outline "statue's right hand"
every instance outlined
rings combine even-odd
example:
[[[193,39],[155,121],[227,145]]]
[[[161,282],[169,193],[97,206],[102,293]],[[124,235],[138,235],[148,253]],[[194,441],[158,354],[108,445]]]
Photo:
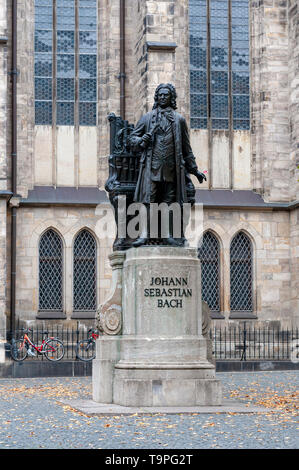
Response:
[[[142,138],[141,144],[143,144],[143,146],[147,146],[150,143],[151,139],[151,134],[147,133],[143,135]]]

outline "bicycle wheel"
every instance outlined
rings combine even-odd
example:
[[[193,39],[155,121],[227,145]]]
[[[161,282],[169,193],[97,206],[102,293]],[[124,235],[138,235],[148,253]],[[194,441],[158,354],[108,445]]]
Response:
[[[79,341],[76,346],[76,354],[79,359],[83,361],[90,361],[94,359],[96,355],[96,351],[95,342],[87,339],[85,340]]]
[[[11,347],[11,356],[13,359],[14,360],[19,362],[24,360],[27,357],[28,353],[28,352],[23,339],[20,339],[16,340],[12,340]]]
[[[64,346],[62,341],[56,338],[52,338],[47,340],[44,346],[44,351],[46,358],[50,361],[58,361],[62,359],[64,355]]]

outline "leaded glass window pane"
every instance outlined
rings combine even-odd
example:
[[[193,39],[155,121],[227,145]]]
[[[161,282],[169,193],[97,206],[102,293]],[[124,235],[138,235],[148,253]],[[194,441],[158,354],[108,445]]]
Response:
[[[52,51],[52,31],[50,30],[36,30],[35,33],[35,51],[43,53]]]
[[[35,78],[35,96],[36,100],[44,100],[51,101],[52,93],[52,80],[49,78]]]
[[[53,7],[52,0],[35,0],[35,38],[34,42],[35,50],[35,62],[34,66],[35,76],[35,120],[36,124],[52,124],[52,73],[53,69],[52,64],[53,30],[52,32],[53,18]]]
[[[85,125],[92,126],[96,125],[97,81],[97,0],[35,0],[35,120],[36,124],[73,125]],[[53,122],[52,109],[56,109],[54,116],[55,122]]]
[[[204,301],[206,301],[212,311],[220,311],[220,254],[219,243],[214,234],[210,232],[206,232],[203,237],[201,245],[198,251],[198,256],[201,261],[202,285],[202,297]]]
[[[58,102],[56,103],[57,107],[57,120],[56,118],[57,125],[66,125],[73,126],[74,124],[74,103],[72,102]]]
[[[80,104],[79,102],[79,119],[80,125],[90,125],[91,120],[96,123],[96,114],[97,116],[96,108],[96,103],[81,102]]]
[[[40,101],[35,101],[35,111],[36,121],[37,123],[46,125],[52,123],[52,102]]]
[[[248,0],[240,0],[236,1],[232,0],[232,7],[231,15],[232,21],[232,65],[233,83],[232,87],[233,103],[233,129],[250,129],[250,104],[249,79],[250,75],[249,56],[249,9]],[[238,77],[241,83],[238,86],[235,82]]]
[[[75,75],[75,56],[72,54],[57,54],[57,77],[64,78],[73,78]]]
[[[75,84],[75,80],[73,79],[70,80],[66,78],[58,78],[57,81],[57,100],[60,101],[72,101],[72,100],[74,96]]]
[[[193,96],[193,99],[191,105],[191,111],[193,116],[196,117],[206,117],[207,115],[207,99],[206,95],[202,94],[197,94]]]
[[[79,0],[79,86],[79,125],[85,125],[92,126],[96,125],[97,82],[96,78],[97,76],[97,13],[96,4],[92,2],[87,3],[86,0]]]
[[[97,32],[95,31],[80,31],[79,34],[79,45],[81,53],[87,53],[96,52],[97,38]]]
[[[191,118],[191,128],[207,128],[207,119],[193,118]]]
[[[224,93],[227,97],[228,89],[228,72],[226,71],[212,71],[211,74],[211,89],[212,93],[217,94],[222,94]]]
[[[57,68],[56,83],[57,94],[56,111],[56,124],[73,126],[75,124],[74,120],[75,116],[75,89],[74,85],[76,72],[75,67],[75,25],[76,19],[75,0],[66,1],[62,0],[58,0],[56,9],[57,23],[56,27],[57,49],[56,64]]]
[[[96,70],[97,66],[96,57],[95,55],[89,55],[85,54],[87,55],[80,55],[79,58],[79,77],[82,78],[91,78],[95,76],[96,74]]]
[[[60,53],[74,53],[75,51],[75,32],[73,31],[65,31],[61,30],[63,31],[57,31],[57,52]]]
[[[63,288],[62,277],[63,257],[62,242],[60,237],[54,230],[50,229],[44,233],[40,240],[39,249],[39,310],[43,310],[62,311],[62,296]]]
[[[35,56],[35,77],[49,77],[51,80],[52,72],[52,58],[51,54],[44,54],[36,53]]]
[[[250,129],[249,72],[249,21],[248,0],[189,0],[190,65],[190,91],[191,113],[191,128],[206,128],[210,125],[212,129]],[[199,100],[203,101],[203,97],[206,97],[207,107],[206,119],[201,119],[197,112]]]
[[[207,25],[206,4],[206,0],[201,0],[199,1],[189,0],[190,20],[189,28],[190,40],[190,66],[191,116],[191,128],[206,128],[208,112],[207,107]]]
[[[244,232],[239,232],[233,239],[231,243],[230,254],[230,301],[231,311],[253,311],[252,281],[252,245],[248,236]]]
[[[96,92],[96,79],[81,79],[79,80],[80,88],[80,101],[83,102],[95,102],[97,93]]]
[[[96,309],[96,242],[93,236],[86,230],[82,230],[77,236],[74,243],[74,285],[73,289],[74,305],[74,311],[95,311]]]
[[[190,74],[190,80],[191,86],[195,93],[197,92],[202,93],[206,93],[207,89],[207,79],[206,72],[200,71],[191,71]]]

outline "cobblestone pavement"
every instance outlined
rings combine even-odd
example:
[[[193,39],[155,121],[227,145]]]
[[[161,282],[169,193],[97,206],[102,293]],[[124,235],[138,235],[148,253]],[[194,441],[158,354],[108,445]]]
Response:
[[[52,449],[204,449],[212,448],[243,449],[277,448],[282,449],[298,449],[298,397],[299,371],[271,371],[251,373],[217,373],[223,383],[224,397],[231,397],[235,400],[260,404],[269,408],[269,413],[239,414],[218,414],[166,415],[160,414],[105,417],[97,416],[88,416],[60,403],[61,399],[91,399],[91,377],[70,378],[0,379],[0,449],[37,449],[41,448]]]

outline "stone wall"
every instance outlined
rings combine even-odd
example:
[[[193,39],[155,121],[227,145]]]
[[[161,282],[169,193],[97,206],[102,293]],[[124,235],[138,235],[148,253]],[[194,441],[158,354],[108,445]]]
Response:
[[[245,232],[251,240],[253,248],[253,304],[254,308],[252,314],[257,317],[257,321],[278,321],[283,325],[290,325],[294,319],[294,310],[290,300],[291,292],[290,254],[291,248],[290,244],[289,211],[265,211],[213,210],[204,210],[203,231],[212,230],[220,242],[221,258],[220,264],[221,294],[221,310],[227,321],[235,316],[230,313],[230,243],[235,234],[241,230]]]
[[[299,30],[298,26],[299,22],[299,6],[297,0],[288,0],[288,19],[289,41],[289,107],[290,129],[290,168],[292,195],[294,199],[299,200]],[[294,320],[298,325],[299,319],[299,227],[299,212],[298,208],[292,212],[290,219],[291,250],[290,261],[291,281],[290,290],[291,308],[294,316]]]
[[[0,190],[7,190],[7,160],[6,156],[7,152],[6,146],[7,132],[7,123],[6,121],[7,105],[8,68],[7,63],[7,44],[0,44],[0,120],[1,124],[0,129]],[[6,10],[6,0],[0,0],[0,36],[7,37]]]
[[[290,225],[291,244],[290,245],[290,271],[291,275],[290,292],[290,304],[292,313],[294,318],[294,322],[298,325],[299,321],[299,209],[295,209],[297,210],[292,211],[290,219],[291,224]]]
[[[7,191],[7,149],[6,145],[7,135],[7,93],[8,79],[7,50],[7,45],[4,43],[0,45],[0,131],[0,191]],[[6,198],[2,198],[0,193],[0,363],[4,361],[4,350],[2,346],[6,335],[6,251],[6,226],[7,222],[6,207]],[[7,38],[7,11],[6,0],[0,0],[0,37]]]
[[[98,74],[98,146],[99,153],[98,156],[98,186],[103,188],[106,180],[108,167],[107,162],[107,156],[109,153],[109,124],[107,119],[108,113],[113,112],[119,116],[120,108],[119,97],[120,93],[119,70],[120,52],[119,37],[120,33],[119,16],[119,0],[99,0],[98,4],[99,6],[98,14],[99,24],[99,40],[98,55],[99,59]]]
[[[133,45],[134,59],[128,58],[129,63],[133,66],[132,70],[135,78],[133,83],[135,95],[133,122],[136,122],[143,113],[148,111],[152,108],[154,91],[158,84],[164,82],[172,82],[176,87],[178,98],[177,102],[179,112],[185,116],[188,123],[190,118],[189,77],[189,9],[187,0],[171,1],[148,1],[143,2],[129,1],[128,6],[130,13],[128,20],[129,26],[132,30],[134,39],[128,39]],[[192,130],[190,132],[192,144],[199,167],[208,171],[208,181],[203,184],[202,188],[223,188],[248,189],[252,188],[251,173],[250,140],[250,131],[235,131],[230,135],[225,131]],[[131,86],[129,74],[128,76],[128,86]],[[197,179],[193,178],[194,184],[198,185]],[[128,105],[128,112],[130,116],[130,109]],[[127,102],[130,106],[131,99]]]
[[[17,67],[18,71],[17,86],[17,132],[18,136],[17,141],[17,192],[26,198],[28,189],[32,189],[34,182],[34,164],[33,160],[34,132],[34,82],[33,78],[34,62],[34,0],[26,0],[17,3],[18,9],[17,38]],[[9,35],[8,50],[8,60],[11,61],[11,2],[8,2]],[[8,142],[10,142],[10,134],[8,131]]]
[[[288,202],[299,198],[298,110],[298,5],[296,0],[265,0],[250,2],[252,128],[250,132],[234,132],[231,151],[227,133],[215,131],[212,137],[207,130],[191,130],[191,142],[200,169],[208,170],[209,181],[200,188],[252,189],[261,193],[267,201]],[[295,319],[299,307],[298,211],[265,211],[247,210],[231,212],[220,209],[205,209],[205,229],[213,229],[222,242],[222,310],[226,320],[230,321],[229,300],[229,244],[233,235],[241,228],[248,233],[254,245],[254,285],[255,313],[259,320],[276,320],[286,324]],[[188,0],[126,0],[126,119],[135,124],[143,113],[151,109],[155,87],[161,82],[173,82],[178,94],[178,109],[189,121],[190,113],[189,86],[189,65]],[[18,210],[17,275],[17,315],[23,319],[35,320],[38,308],[38,240],[43,231],[50,227],[57,229],[64,239],[66,256],[65,275],[65,310],[68,320],[72,316],[71,254],[73,237],[84,225],[95,233],[99,244],[99,279],[98,292],[99,302],[105,299],[110,285],[110,268],[107,255],[111,250],[111,241],[102,240],[97,228],[98,217],[93,207],[70,208],[62,205],[44,208],[23,206]],[[55,179],[57,171],[52,144],[35,147],[34,108],[33,54],[34,36],[34,0],[25,0],[18,4],[18,191],[24,198],[35,183],[46,185],[65,184],[69,176],[67,166],[62,169],[63,181]],[[109,134],[108,112],[120,113],[120,88],[119,73],[120,47],[119,0],[98,0],[99,33],[98,99],[97,169],[93,166],[92,185],[103,188],[108,174]],[[10,98],[7,74],[11,58],[10,3],[0,0],[0,35],[8,35],[8,46],[0,45],[0,115],[2,124],[0,130],[0,190],[10,189],[6,179],[10,172],[9,156],[10,146]],[[9,310],[9,268],[10,252],[6,258],[1,256],[0,271],[0,323],[4,296]],[[9,221],[4,200],[0,201],[0,256],[9,244]],[[80,185],[79,177],[74,177],[69,184],[76,186]],[[74,168],[80,165],[78,155],[74,155]],[[37,165],[40,179],[35,179]],[[89,182],[87,172],[85,182]]]
[[[298,259],[290,266],[290,251],[296,257],[297,225],[293,222],[292,233],[293,246],[290,241],[289,211],[259,211],[223,210],[205,209],[204,214],[203,230],[212,230],[220,242],[221,258],[220,268],[221,290],[221,312],[225,321],[232,321],[233,317],[230,311],[230,243],[233,237],[238,231],[243,230],[251,239],[253,247],[253,287],[254,309],[247,319],[254,318],[259,322],[277,321],[283,326],[290,326],[295,320],[294,309],[298,304],[298,277],[291,282],[291,273],[298,276]],[[38,245],[40,237],[45,230],[52,227],[61,235],[64,246],[64,311],[71,322],[72,312],[72,248],[74,238],[78,231],[85,227],[91,230],[98,242],[98,303],[102,303],[106,298],[110,290],[111,270],[107,256],[111,251],[112,239],[103,239],[99,224],[99,217],[96,208],[69,208],[65,207],[33,208],[21,207],[18,211],[18,231],[23,235],[18,240],[17,261],[17,315],[24,320],[35,320],[38,310]]]
[[[252,18],[251,82],[252,94],[252,145],[253,167],[253,188],[261,192],[267,201],[288,201],[292,199],[292,194],[290,184],[290,141],[289,130],[288,83],[288,19],[287,0],[264,0],[263,2],[255,1],[251,2]]]
[[[292,198],[299,200],[299,149],[298,145],[299,141],[299,32],[298,28],[299,20],[299,8],[298,1],[294,0],[288,0],[288,11],[289,51],[289,108],[290,130],[290,158],[290,168],[291,176]]]
[[[6,212],[6,199],[0,199],[0,341],[5,338],[6,330],[6,221],[7,217]],[[0,347],[0,357],[1,355],[1,345]],[[1,356],[0,361],[1,363]]]
[[[110,289],[110,278],[111,274],[108,255],[111,251],[112,239],[103,238],[99,223],[99,214],[95,207],[85,208],[56,207],[38,208],[28,208],[20,207],[18,211],[18,233],[17,256],[16,315],[23,320],[35,320],[38,313],[38,279],[39,275],[38,262],[38,250],[40,237],[47,229],[52,228],[58,232],[62,239],[64,252],[63,259],[63,280],[64,304],[63,311],[69,321],[73,313],[72,302],[73,265],[72,258],[72,253],[74,238],[81,229],[86,228],[91,231],[97,242],[97,303],[103,302]]]
[[[151,111],[153,104],[153,99],[156,86],[160,83],[170,82],[176,85],[178,97],[178,108],[188,119],[189,115],[189,95],[188,88],[189,84],[187,63],[189,59],[186,50],[188,43],[188,29],[186,25],[188,21],[188,0],[171,1],[167,0],[156,1],[148,0],[144,1],[128,0],[127,5],[128,10],[127,23],[127,30],[133,33],[126,38],[129,51],[133,53],[133,59],[129,54],[127,58],[128,68],[127,78],[128,110],[128,115],[132,113],[134,122],[138,120],[144,112]],[[131,85],[134,89],[133,93],[135,98],[131,101]],[[130,72],[134,73],[134,81],[130,80]]]
[[[234,132],[232,150],[226,132],[215,132],[211,139],[205,130],[191,130],[191,137],[200,168],[209,169],[209,182],[201,187],[247,189],[252,188],[264,194],[268,201],[290,201],[297,195],[291,190],[290,177],[295,179],[296,156],[298,101],[297,97],[298,40],[296,26],[298,11],[296,1],[266,0],[262,2],[252,2],[250,11],[252,118],[252,132]],[[189,120],[190,109],[189,94],[189,65],[188,0],[173,1],[167,0],[154,1],[126,0],[126,77],[127,119],[135,124],[143,112],[152,109],[154,89],[159,82],[169,81],[175,84],[178,94],[178,109]],[[36,160],[41,160],[41,171],[47,166],[50,156],[43,159],[39,146],[35,149],[33,64],[34,24],[34,0],[26,0],[18,5],[18,121],[18,190],[24,197],[34,184],[86,185],[89,172],[83,174],[80,184],[79,156],[74,155],[75,177],[67,180],[68,170],[63,170],[66,176],[55,177],[55,161],[51,167],[52,177],[44,177],[41,173],[34,182]],[[98,128],[97,143],[97,185],[103,189],[107,175],[107,155],[109,151],[109,137],[107,115],[110,111],[119,114],[119,53],[119,0],[98,0],[99,33]],[[152,43],[163,45],[160,51],[148,45]],[[166,43],[176,45],[171,49],[164,48]],[[88,166],[88,158],[80,163]],[[291,123],[288,111],[290,101]],[[90,171],[94,174],[94,163]],[[96,183],[91,176],[92,186]]]

